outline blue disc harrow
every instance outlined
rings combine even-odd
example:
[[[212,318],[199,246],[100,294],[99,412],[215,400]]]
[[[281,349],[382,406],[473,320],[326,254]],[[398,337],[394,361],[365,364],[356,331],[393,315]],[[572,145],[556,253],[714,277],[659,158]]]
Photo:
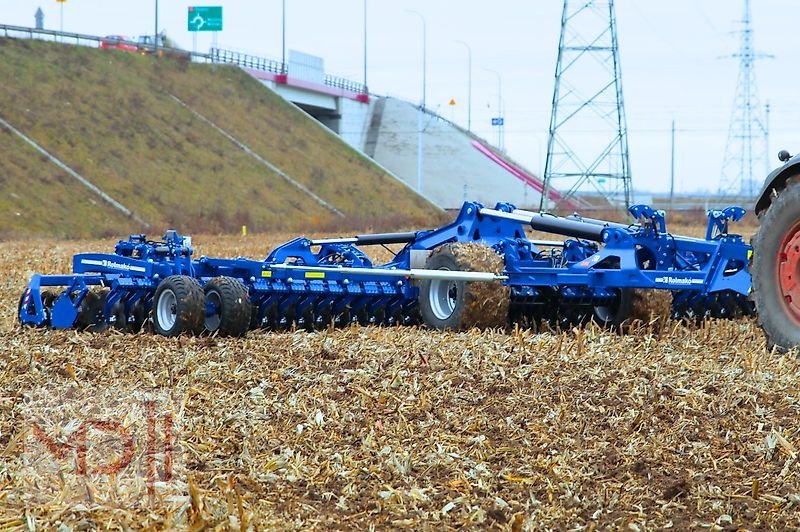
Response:
[[[462,329],[486,324],[487,307],[497,313],[492,323],[501,326],[515,320],[525,325],[569,325],[593,319],[605,325],[620,325],[634,318],[630,302],[633,294],[672,293],[672,318],[729,318],[752,314],[750,275],[747,270],[751,249],[741,236],[729,232],[729,224],[743,218],[745,210],[737,207],[710,212],[705,239],[680,236],[667,232],[664,213],[641,204],[631,208],[632,224],[623,224],[573,215],[565,217],[521,210],[506,202],[489,209],[476,202],[466,202],[452,222],[431,230],[322,239],[296,238],[277,247],[262,261],[245,258],[193,257],[192,239],[169,230],[160,241],[147,240],[144,235],[133,235],[117,244],[113,254],[75,254],[71,275],[33,275],[19,301],[18,316],[23,325],[96,330],[112,327],[136,332],[146,326],[163,335],[212,333],[238,336],[253,328],[286,329],[298,328],[313,329],[357,323],[363,325],[423,324],[439,329]],[[392,250],[392,260],[376,265],[364,250],[373,245]],[[531,237],[533,231],[566,237],[558,240],[541,240]]]

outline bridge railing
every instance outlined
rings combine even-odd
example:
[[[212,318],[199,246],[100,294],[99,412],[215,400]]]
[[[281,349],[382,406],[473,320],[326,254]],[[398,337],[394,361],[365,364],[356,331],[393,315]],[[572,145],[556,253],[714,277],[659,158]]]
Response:
[[[326,75],[325,78],[325,85],[342,89],[358,94],[367,94],[367,88],[364,84],[343,78],[334,76]]]
[[[10,25],[0,24],[0,36],[7,38],[22,38],[43,40],[87,46],[98,44],[105,39],[96,36],[74,33],[43,29],[39,29],[27,27]],[[130,43],[135,45],[137,43]]]
[[[140,50],[155,51],[155,46],[151,44],[141,44],[137,42],[75,33],[10,25],[0,24],[0,37],[10,38],[31,39],[94,47],[105,41],[112,41],[114,45],[123,44],[134,46]],[[242,67],[279,74],[286,74],[288,65],[279,61],[238,52],[216,48],[211,48],[208,54],[167,47],[159,47],[166,55],[189,57],[193,62],[234,64]],[[363,84],[337,76],[325,75],[324,84],[328,86],[350,91],[357,94],[368,94],[367,87]]]
[[[286,72],[286,65],[278,61],[233,51],[216,48],[211,48],[208,55],[211,61],[217,63],[228,63],[251,69],[281,74]]]
[[[133,46],[140,50],[155,51],[155,44],[142,44],[135,41],[68,32],[2,24],[0,24],[0,37],[22,39],[33,39],[75,45],[91,47],[99,46],[103,42],[108,42],[114,45],[123,44]],[[201,62],[212,62],[208,54],[198,53],[171,47],[159,46],[158,49],[169,55],[190,57],[192,61]]]
[[[289,66],[279,61],[251,55],[234,51],[212,48],[208,55],[209,59],[213,62],[235,64],[242,67],[279,74],[286,74]],[[324,85],[350,91],[357,94],[367,94],[367,87],[360,83],[340,77],[325,74]]]

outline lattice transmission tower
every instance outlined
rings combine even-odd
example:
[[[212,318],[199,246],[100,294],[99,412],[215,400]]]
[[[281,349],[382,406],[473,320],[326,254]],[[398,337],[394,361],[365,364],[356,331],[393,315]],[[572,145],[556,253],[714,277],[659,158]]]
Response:
[[[576,194],[590,193],[615,207],[629,207],[631,198],[631,180],[626,119],[625,115],[614,0],[564,0],[547,153],[544,176],[544,189],[540,205],[540,210],[548,210],[575,203]],[[562,190],[557,202],[549,198],[551,189]]]
[[[739,59],[739,67],[738,80],[728,134],[719,187],[719,192],[722,197],[734,195],[754,197],[764,177],[761,173],[761,169],[768,165],[767,143],[768,135],[766,111],[759,103],[755,72],[755,60],[772,56],[755,52],[750,4],[750,0],[744,0],[744,14],[741,22],[739,52],[730,56]]]

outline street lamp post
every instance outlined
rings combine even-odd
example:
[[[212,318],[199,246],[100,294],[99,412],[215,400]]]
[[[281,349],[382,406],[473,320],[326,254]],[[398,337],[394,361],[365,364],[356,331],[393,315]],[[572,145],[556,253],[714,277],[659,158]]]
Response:
[[[286,1],[282,0],[282,68],[282,74],[287,73],[286,62]]]
[[[427,35],[426,28],[426,19],[419,11],[407,10],[407,12],[417,15],[420,19],[422,23],[422,42],[423,46],[422,67],[422,108],[424,111],[426,104],[426,55],[427,57],[426,48],[426,39]]]
[[[497,78],[498,84],[498,97],[497,108],[498,118],[503,119],[502,104],[502,80],[500,75],[497,71],[490,69],[484,69],[487,71],[494,74]],[[504,119],[502,124],[498,125],[498,148],[502,151],[504,150],[503,141],[504,123]]]
[[[455,41],[462,44],[466,47],[468,54],[468,131],[471,131],[471,117],[472,95],[472,59],[471,48],[466,42],[462,41]]]
[[[423,136],[424,132],[423,127],[423,117],[426,107],[426,33],[426,21],[424,16],[417,11],[408,10],[408,12],[419,16],[422,23],[423,50],[422,65],[422,100],[420,108],[418,112],[418,139],[417,174],[417,189],[418,193],[422,194],[423,188],[423,159],[424,155]]]
[[[367,37],[367,0],[363,0],[363,78],[364,92],[367,93]]]
[[[158,0],[155,0],[155,21],[154,44],[154,50],[156,57],[158,54],[158,11],[159,13],[158,4]]]

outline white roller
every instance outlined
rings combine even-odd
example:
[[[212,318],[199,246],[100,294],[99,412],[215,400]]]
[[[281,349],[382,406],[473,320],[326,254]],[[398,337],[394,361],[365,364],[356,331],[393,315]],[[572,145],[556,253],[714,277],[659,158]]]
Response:
[[[336,244],[353,244],[358,242],[357,238],[353,237],[341,237],[343,238],[338,238],[316,239],[311,241],[311,245]]]
[[[511,212],[523,216],[530,216],[530,217],[538,215],[543,213],[539,212],[531,211],[520,209],[516,209]]]
[[[493,209],[484,208],[480,210],[480,214],[487,216],[515,221],[523,223],[530,224],[533,219],[533,215],[524,214],[510,213]]]
[[[351,274],[372,275],[391,277],[403,277],[424,280],[448,280],[472,282],[485,282],[502,281],[509,277],[489,272],[474,272],[443,270],[419,269],[410,269],[406,270],[398,269],[366,268],[305,266],[285,264],[275,264],[268,267],[272,269],[298,270],[312,272],[325,272]]]
[[[531,243],[537,246],[561,247],[564,247],[564,241],[537,240],[530,240]]]

